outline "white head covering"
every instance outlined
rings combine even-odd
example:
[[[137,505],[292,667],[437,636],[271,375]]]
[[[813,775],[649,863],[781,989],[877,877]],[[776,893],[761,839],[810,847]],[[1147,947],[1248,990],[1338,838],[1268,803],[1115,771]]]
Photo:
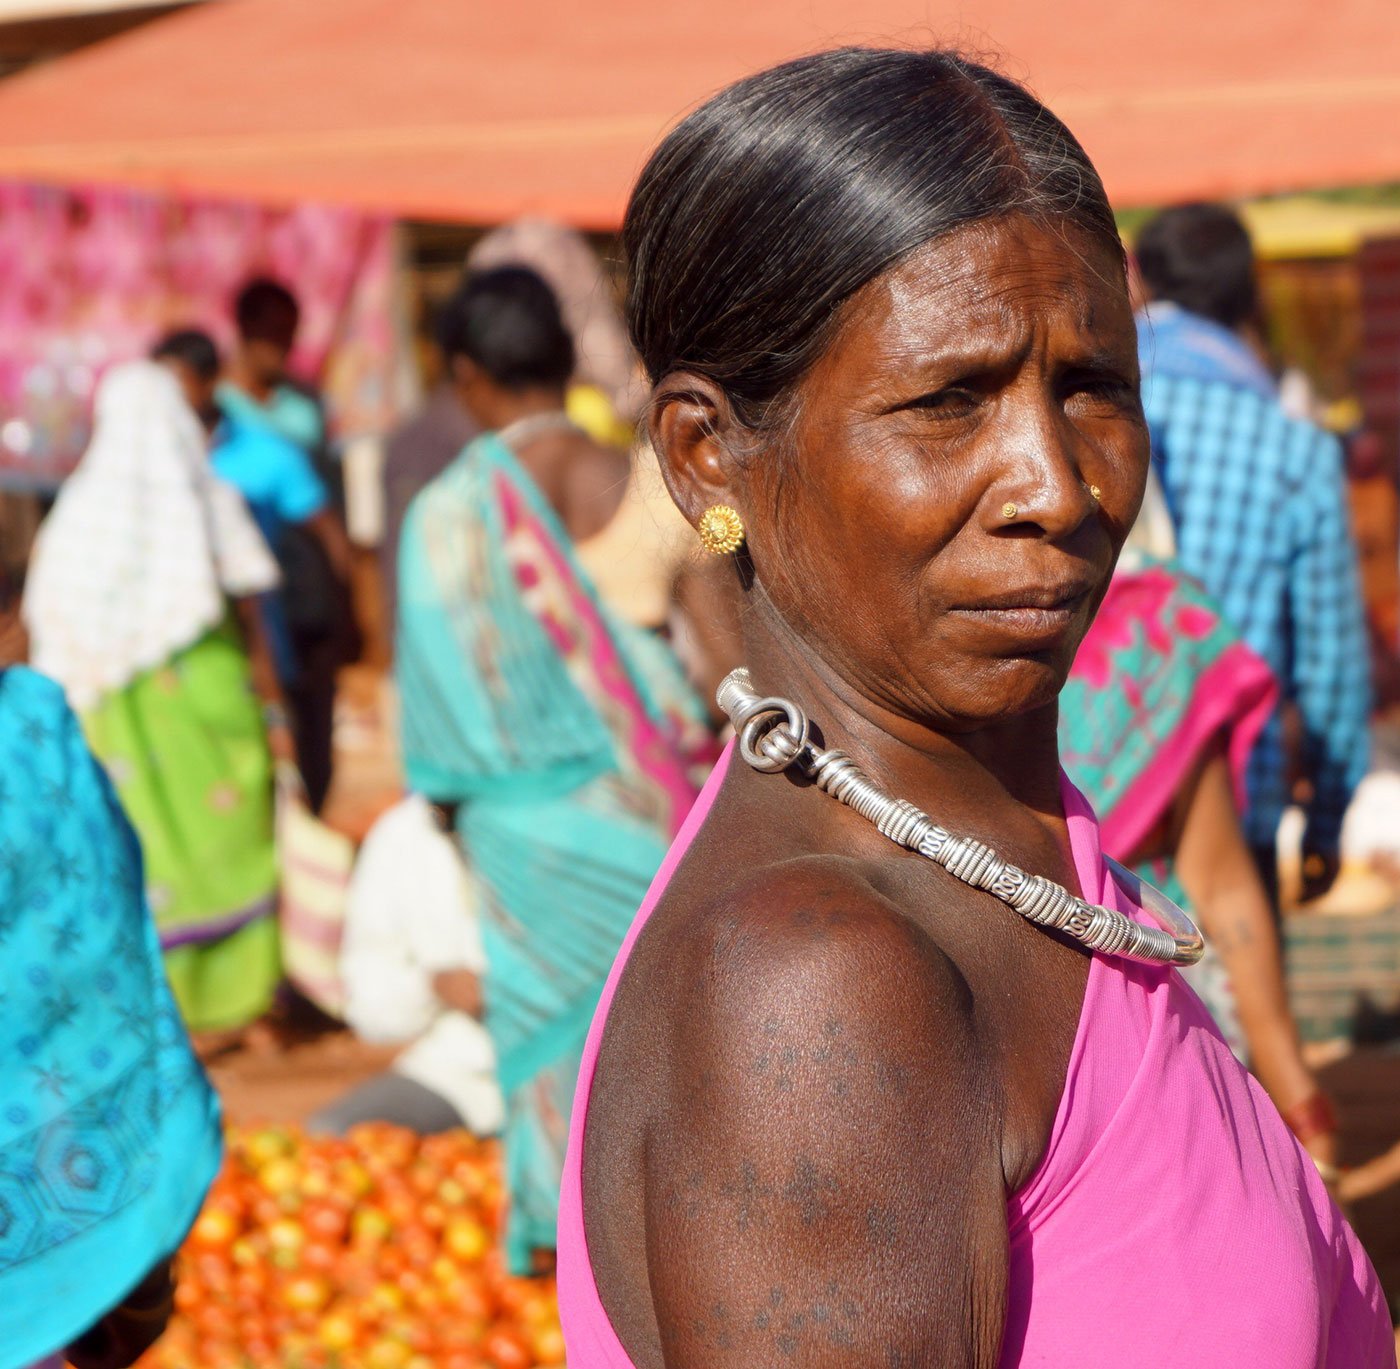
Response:
[[[228,598],[264,592],[278,585],[277,566],[237,491],[214,476],[208,464],[206,437],[173,376],[164,366],[142,360],[113,368],[97,388],[91,443],[39,532],[22,608],[31,637],[33,667],[62,684],[74,708],[83,709],[190,645],[224,619]]]

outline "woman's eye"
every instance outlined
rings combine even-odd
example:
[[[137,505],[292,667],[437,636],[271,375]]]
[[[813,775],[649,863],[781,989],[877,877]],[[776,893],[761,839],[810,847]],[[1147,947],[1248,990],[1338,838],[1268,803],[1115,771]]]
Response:
[[[905,407],[945,416],[960,415],[971,411],[977,404],[977,396],[967,389],[955,387],[949,387],[920,397]]]
[[[1067,405],[1091,406],[1098,409],[1110,408],[1117,409],[1136,406],[1138,402],[1137,387],[1121,377],[1105,377],[1089,378],[1076,382],[1070,387],[1066,401]]]

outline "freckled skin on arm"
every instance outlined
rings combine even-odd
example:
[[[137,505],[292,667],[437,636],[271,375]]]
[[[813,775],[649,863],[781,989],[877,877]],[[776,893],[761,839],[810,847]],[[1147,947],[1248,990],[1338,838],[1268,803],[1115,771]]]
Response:
[[[959,973],[925,934],[868,890],[803,890],[790,882],[778,908],[737,910],[697,999],[697,1012],[675,1043],[682,1056],[672,1077],[690,1082],[649,1131],[645,1168],[647,1265],[667,1369],[790,1364],[837,1369],[995,1366],[1003,1328],[1008,1242],[999,1137],[999,1097],[971,1028],[971,999]]]

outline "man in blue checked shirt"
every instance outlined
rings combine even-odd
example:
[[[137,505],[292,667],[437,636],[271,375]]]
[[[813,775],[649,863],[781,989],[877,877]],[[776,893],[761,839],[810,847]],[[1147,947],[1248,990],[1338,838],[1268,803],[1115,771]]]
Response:
[[[1283,412],[1270,374],[1246,339],[1258,316],[1252,247],[1239,218],[1219,206],[1196,204],[1166,210],[1143,228],[1135,250],[1149,304],[1138,319],[1144,406],[1152,437],[1153,456],[1176,525],[1180,566],[1203,584],[1250,646],[1267,660],[1301,719],[1302,762],[1312,790],[1304,842],[1304,895],[1324,893],[1337,875],[1342,815],[1367,767],[1370,667],[1355,549],[1349,529],[1341,449],[1332,436]],[[1289,798],[1282,716],[1274,714],[1249,759],[1245,829],[1277,908],[1276,831]]]

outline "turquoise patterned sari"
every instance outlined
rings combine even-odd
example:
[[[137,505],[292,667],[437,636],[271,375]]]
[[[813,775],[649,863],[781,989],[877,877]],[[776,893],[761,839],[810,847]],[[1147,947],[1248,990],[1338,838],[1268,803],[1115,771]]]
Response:
[[[195,1060],[165,979],[155,928],[146,908],[140,847],[104,773],[92,757],[58,686],[31,671],[13,667],[0,674],[0,1121],[0,1369],[15,1369],[63,1349],[114,1307],[182,1242],[218,1169],[221,1145],[218,1102]]]
[[[397,662],[404,760],[410,787],[436,801],[460,804],[456,826],[480,902],[486,957],[486,1022],[496,1046],[507,1113],[504,1141],[511,1201],[507,1254],[514,1271],[529,1272],[533,1251],[554,1247],[560,1179],[573,1091],[585,1036],[610,966],[638,907],[716,754],[699,702],[663,642],[613,619],[597,599],[552,508],[506,446],[490,435],[477,440],[415,500],[407,515],[400,548]]]

